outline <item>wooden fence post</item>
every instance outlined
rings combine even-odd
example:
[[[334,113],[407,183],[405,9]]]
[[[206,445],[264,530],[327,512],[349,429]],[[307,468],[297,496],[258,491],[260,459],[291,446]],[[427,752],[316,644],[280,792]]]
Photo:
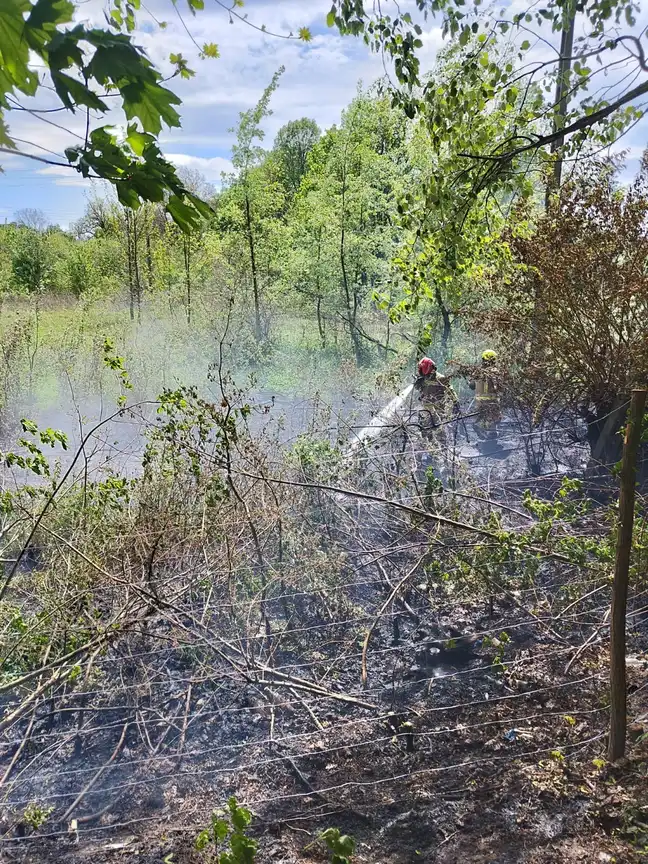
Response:
[[[614,579],[612,596],[610,642],[610,725],[608,745],[608,760],[615,761],[625,754],[626,724],[626,613],[629,571],[633,530],[637,457],[641,436],[643,418],[646,401],[646,390],[633,390],[625,434],[620,483],[618,527]]]

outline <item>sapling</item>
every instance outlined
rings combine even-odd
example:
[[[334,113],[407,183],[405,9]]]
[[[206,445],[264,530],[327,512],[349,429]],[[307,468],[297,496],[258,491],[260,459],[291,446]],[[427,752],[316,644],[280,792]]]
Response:
[[[249,810],[238,805],[236,798],[232,796],[228,801],[228,810],[226,814],[216,811],[212,812],[210,825],[199,833],[194,844],[197,851],[205,854],[205,860],[213,864],[251,864],[255,861],[258,845],[256,841],[247,836],[247,831],[251,823],[252,816]],[[226,842],[230,850],[219,852],[219,850]]]
[[[325,830],[317,839],[324,841],[331,856],[330,860],[331,864],[351,864],[351,856],[355,853],[356,842],[354,838],[348,835],[343,835],[338,828],[330,828]],[[310,848],[314,844],[310,844],[306,849]]]

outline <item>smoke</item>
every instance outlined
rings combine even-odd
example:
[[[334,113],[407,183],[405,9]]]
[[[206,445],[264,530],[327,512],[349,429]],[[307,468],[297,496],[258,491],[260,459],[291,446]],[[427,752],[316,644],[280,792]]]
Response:
[[[69,439],[68,453],[47,450],[65,466],[89,429],[116,413],[120,396],[138,408],[131,414],[123,414],[103,426],[84,455],[93,469],[128,475],[138,472],[147,428],[156,420],[156,400],[163,391],[192,385],[203,398],[219,404],[222,398],[220,376],[225,376],[225,387],[254,408],[248,422],[253,433],[265,432],[289,447],[302,432],[317,431],[335,441],[345,441],[385,403],[401,372],[384,377],[378,389],[375,378],[390,368],[378,359],[369,370],[357,370],[335,346],[324,351],[310,323],[295,316],[277,316],[272,323],[270,342],[260,347],[254,340],[246,310],[237,310],[228,325],[223,315],[214,316],[206,297],[194,306],[191,327],[187,323],[183,307],[158,296],[142,305],[141,321],[131,321],[127,306],[106,302],[72,306],[56,299],[43,306],[16,305],[14,328],[16,345],[10,356],[5,353],[7,371],[0,442],[3,451],[15,447],[22,417],[36,422],[40,428],[60,429]],[[120,375],[104,363],[104,342],[108,338],[114,346],[113,355],[122,358],[131,390],[124,389]],[[397,411],[398,396],[385,411]],[[372,427],[385,421],[374,418]]]

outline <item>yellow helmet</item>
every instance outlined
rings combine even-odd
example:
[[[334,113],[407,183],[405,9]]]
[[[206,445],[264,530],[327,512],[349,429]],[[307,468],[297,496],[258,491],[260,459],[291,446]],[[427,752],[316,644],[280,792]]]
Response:
[[[493,350],[490,349],[483,352],[481,357],[482,361],[487,362],[494,362],[497,358],[497,353]]]

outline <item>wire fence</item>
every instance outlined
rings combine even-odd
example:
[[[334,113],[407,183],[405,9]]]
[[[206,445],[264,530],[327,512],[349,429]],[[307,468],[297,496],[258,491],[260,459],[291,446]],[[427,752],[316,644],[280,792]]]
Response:
[[[420,489],[430,474],[420,460],[436,448],[411,438],[399,449],[395,436],[383,452],[355,454],[356,474],[345,474],[347,489],[329,481],[329,467],[296,462],[245,442],[219,458],[194,442],[184,442],[182,453],[227,476],[228,492],[206,505],[206,489],[180,467],[164,481],[148,475],[119,516],[122,533],[115,537],[112,513],[91,524],[62,530],[52,509],[38,515],[51,557],[32,579],[40,594],[20,575],[12,587],[16,607],[35,608],[27,626],[18,615],[4,623],[1,741],[4,845],[68,837],[88,836],[169,821],[168,805],[124,819],[151,789],[173,800],[176,784],[187,784],[214,800],[238,779],[240,802],[265,814],[282,806],[284,817],[299,820],[381,805],[380,789],[406,792],[417,780],[485,770],[522,770],[558,748],[567,756],[596,751],[605,733],[605,669],[598,662],[607,625],[610,558],[595,554],[592,543],[607,536],[603,508],[554,514],[547,534],[541,519],[506,490],[537,481],[536,475],[498,476],[496,487],[468,476],[462,488],[443,488],[431,496]],[[23,810],[34,802],[54,810],[49,823],[63,828],[16,837]],[[570,429],[559,423],[552,429],[500,436],[501,445],[552,436],[561,443]],[[483,756],[457,759],[462,743],[483,733],[496,735],[497,747],[482,741]],[[632,594],[628,622],[640,625],[648,609],[642,602],[648,590],[639,580]],[[566,555],[560,540],[585,541],[580,555]],[[369,760],[378,777],[357,777],[358,766]],[[60,493],[67,507],[82,487],[71,486]],[[544,476],[558,481],[566,474],[557,470]],[[384,469],[389,460],[401,461],[397,470]],[[459,616],[463,630],[458,635],[452,617]],[[407,761],[410,746],[421,764]],[[395,753],[406,767],[394,771]],[[104,809],[87,812],[93,801]]]

